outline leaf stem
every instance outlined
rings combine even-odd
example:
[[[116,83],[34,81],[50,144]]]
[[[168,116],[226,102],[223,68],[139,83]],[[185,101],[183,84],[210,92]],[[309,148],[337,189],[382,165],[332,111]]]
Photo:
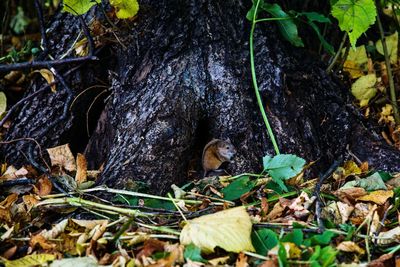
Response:
[[[382,25],[379,14],[379,10],[381,10],[381,8],[380,1],[376,1],[377,9],[378,7],[377,18],[377,22],[381,38],[384,55],[385,59],[385,63],[387,71],[389,83],[390,93],[391,103],[393,107],[393,112],[396,126],[400,126],[400,115],[398,106],[397,101],[396,93],[394,83],[392,71],[386,42]]]
[[[258,105],[260,109],[261,113],[262,116],[267,129],[267,131],[272,143],[276,154],[279,155],[280,153],[274,134],[270,125],[263,105],[258,86],[255,68],[254,55],[254,36],[253,38],[255,28],[257,21],[256,19],[260,0],[257,0],[253,16],[250,34],[250,39],[249,43],[250,49],[250,57],[251,71],[253,86],[254,87]],[[262,19],[259,21],[264,21],[267,19]],[[275,19],[271,19],[269,20],[273,20]]]

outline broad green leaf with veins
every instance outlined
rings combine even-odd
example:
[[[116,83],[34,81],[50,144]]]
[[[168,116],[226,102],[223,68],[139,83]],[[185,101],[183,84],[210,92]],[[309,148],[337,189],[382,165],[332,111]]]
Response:
[[[63,11],[66,12],[70,13],[74,15],[80,15],[84,14],[94,5],[101,2],[101,0],[64,0],[63,3],[64,4]]]
[[[374,24],[377,15],[376,11],[376,7],[373,0],[338,0],[332,7],[332,14],[339,22],[339,26],[342,31],[346,31],[348,33],[352,47],[355,48],[357,39],[365,32],[366,32],[370,25]]]
[[[121,19],[126,19],[134,17],[137,13],[139,9],[139,5],[137,1],[138,0],[110,0],[110,4],[116,9],[116,16]]]

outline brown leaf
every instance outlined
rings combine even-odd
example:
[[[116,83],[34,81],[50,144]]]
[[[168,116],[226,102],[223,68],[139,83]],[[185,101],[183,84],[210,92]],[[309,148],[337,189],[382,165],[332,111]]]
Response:
[[[394,264],[397,267],[397,259],[396,261],[396,265],[394,263],[393,255],[395,255],[391,253],[386,254],[382,255],[379,258],[372,261],[366,266],[371,267],[387,267],[394,266]]]
[[[266,219],[269,221],[277,218],[281,216],[282,216],[283,213],[285,209],[286,208],[282,206],[280,202],[277,202],[274,206],[270,213],[266,216]]]
[[[33,72],[39,72],[40,73],[42,77],[46,80],[49,85],[52,84],[51,86],[51,90],[54,94],[56,91],[56,84],[53,82],[55,82],[54,75],[50,70],[46,69],[41,69]]]
[[[159,252],[164,251],[164,247],[165,243],[161,241],[154,239],[149,239],[144,242],[144,244],[143,248],[136,256],[137,259],[141,259],[144,255],[144,257],[148,257],[151,255],[155,252]]]
[[[56,244],[54,244],[49,241],[40,234],[36,234],[38,235],[31,236],[30,241],[30,246],[32,249],[35,248],[36,245],[38,245],[43,249],[47,251],[50,250],[54,249],[56,246]]]
[[[47,175],[42,175],[39,179],[35,186],[35,193],[39,195],[40,196],[45,196],[50,194],[52,190],[53,185],[49,178],[48,179]]]
[[[245,267],[249,266],[248,261],[247,263],[248,258],[245,254],[241,252],[238,256],[236,261],[235,266],[240,267]]]
[[[351,187],[353,188],[340,189],[333,193],[342,201],[350,205],[355,202],[356,199],[367,194],[367,193],[364,188],[356,187]]]
[[[17,201],[18,197],[18,195],[13,193],[13,194],[8,195],[6,199],[5,199],[1,202],[0,203],[0,208],[4,208],[8,209],[9,208]]]
[[[32,208],[33,206],[39,202],[39,200],[32,195],[24,195],[22,198],[24,203],[26,206],[28,213]]]
[[[165,251],[170,253],[169,254],[166,258],[159,259],[156,264],[149,265],[149,266],[154,267],[158,266],[162,267],[169,266],[177,266],[177,264],[176,263],[185,261],[184,260],[183,257],[183,246],[179,246],[178,244],[173,244],[175,245],[165,245]]]
[[[4,252],[3,251],[2,257],[8,259],[9,259],[14,256],[16,252],[18,247],[16,246],[12,246],[12,247],[8,249]]]
[[[340,243],[336,248],[341,251],[348,252],[352,252],[356,253],[360,255],[363,255],[365,252],[365,250],[360,247],[355,243],[352,241],[344,241]]]
[[[274,259],[264,261],[261,265],[258,266],[260,267],[278,267],[279,265],[278,261],[276,257],[274,257]]]
[[[69,144],[64,144],[66,145],[63,145],[47,149],[47,151],[50,157],[52,167],[53,166],[62,166],[65,170],[70,171],[76,171],[76,166],[74,157],[69,147]]]
[[[337,202],[337,205],[339,212],[341,216],[341,223],[344,224],[348,221],[349,217],[353,211],[354,209],[354,207],[345,203],[341,202]]]
[[[77,156],[76,162],[77,168],[76,177],[75,175],[75,180],[79,186],[82,183],[87,181],[87,162],[85,156],[82,154],[78,153]]]

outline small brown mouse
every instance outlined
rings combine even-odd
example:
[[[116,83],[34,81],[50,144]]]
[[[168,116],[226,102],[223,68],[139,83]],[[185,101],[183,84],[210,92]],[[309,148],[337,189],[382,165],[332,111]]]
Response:
[[[209,171],[213,171],[218,169],[224,162],[232,162],[233,157],[236,153],[236,150],[230,141],[226,141],[218,139],[212,139],[204,148],[202,158],[202,163],[204,171],[204,178]]]

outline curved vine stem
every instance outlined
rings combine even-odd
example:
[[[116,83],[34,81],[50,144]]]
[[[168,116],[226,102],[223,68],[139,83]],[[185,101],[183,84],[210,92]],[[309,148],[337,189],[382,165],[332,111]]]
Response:
[[[257,21],[257,14],[260,0],[257,0],[252,20],[252,24],[251,26],[249,46],[250,46],[250,57],[251,71],[253,86],[254,87],[258,105],[260,109],[263,119],[267,129],[267,131],[272,143],[276,154],[280,154],[279,148],[276,141],[274,134],[268,120],[262,101],[260,94],[256,75],[254,57],[254,39],[253,37],[256,24],[259,21],[267,21],[278,20],[282,18],[268,18],[260,20]]]

